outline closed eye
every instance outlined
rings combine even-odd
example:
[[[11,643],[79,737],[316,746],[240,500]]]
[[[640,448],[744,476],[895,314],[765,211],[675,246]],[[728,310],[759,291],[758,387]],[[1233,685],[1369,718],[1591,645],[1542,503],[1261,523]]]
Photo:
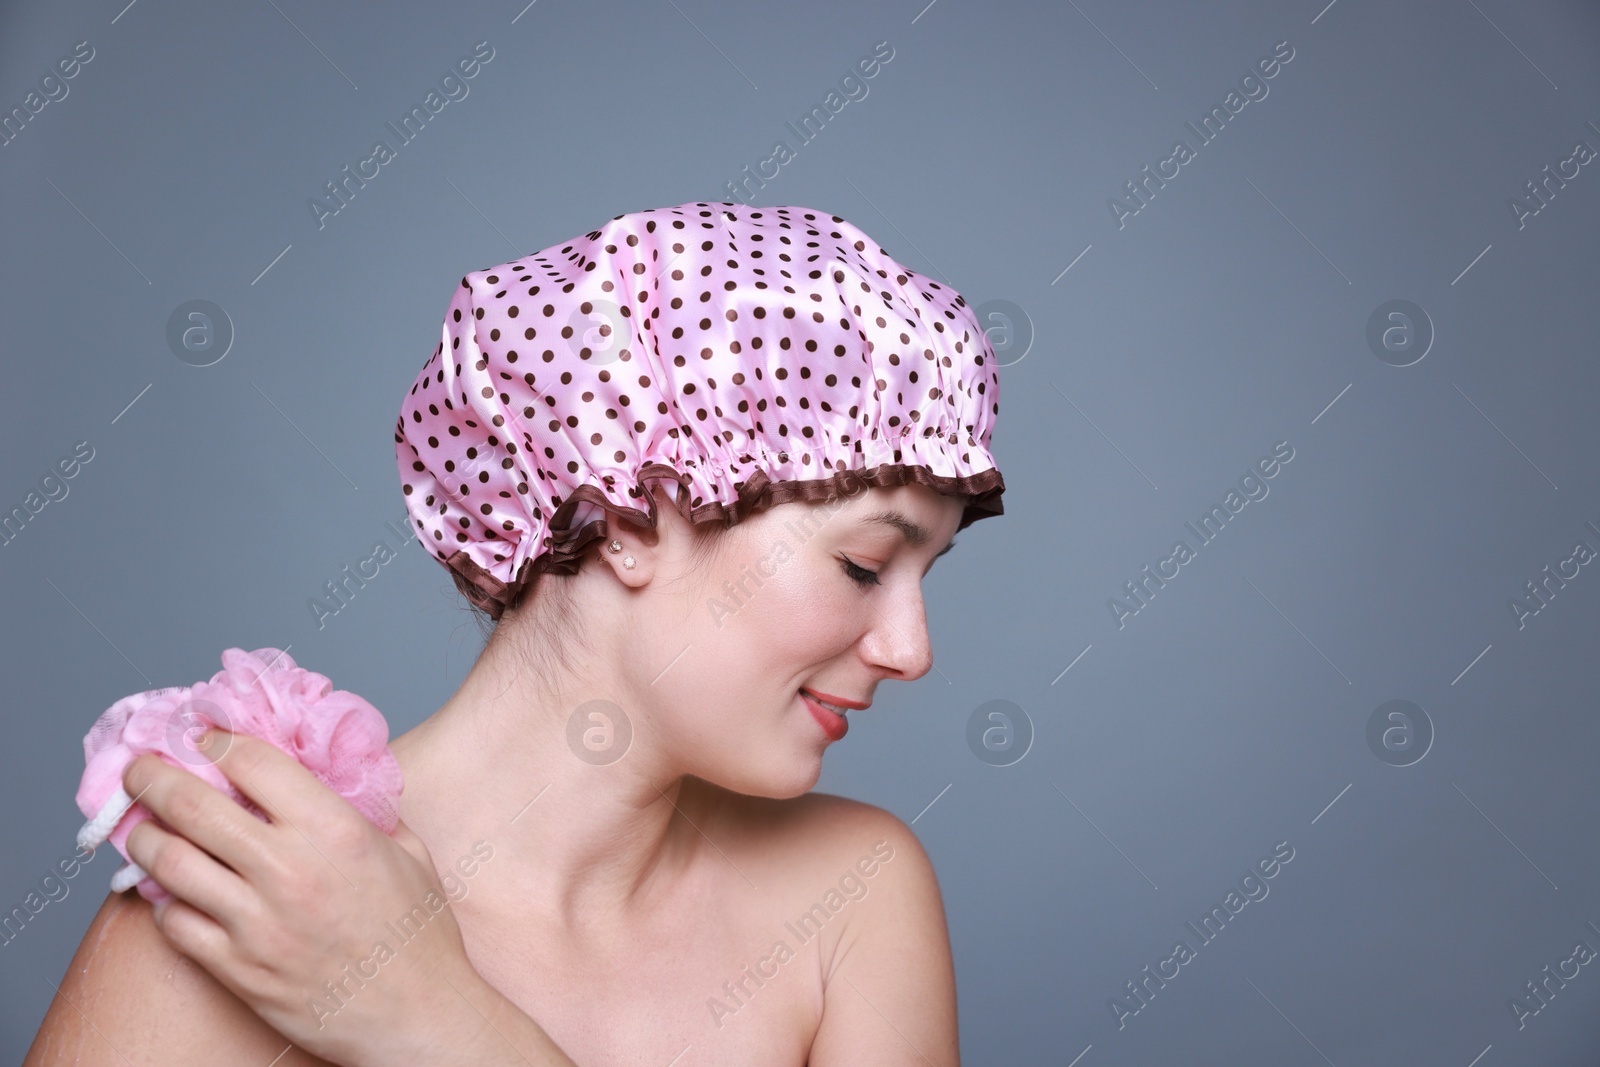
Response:
[[[860,567],[845,557],[840,557],[846,574],[852,580],[862,587],[881,584],[876,572]]]

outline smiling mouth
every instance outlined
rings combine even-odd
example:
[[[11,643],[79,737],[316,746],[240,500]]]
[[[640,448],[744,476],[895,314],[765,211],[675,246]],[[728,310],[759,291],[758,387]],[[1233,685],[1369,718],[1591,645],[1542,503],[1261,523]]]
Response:
[[[843,717],[846,715],[849,709],[832,704],[822,700],[808,690],[802,690],[806,695],[810,697],[823,707]]]
[[[797,694],[809,712],[811,717],[830,741],[840,741],[849,730],[849,723],[845,713],[845,709],[837,705],[822,702],[819,698],[807,690],[801,689]]]
[[[817,703],[831,711],[843,717],[853,708],[866,706],[854,703],[843,705],[830,702],[815,692],[808,689],[802,689],[801,692]]]

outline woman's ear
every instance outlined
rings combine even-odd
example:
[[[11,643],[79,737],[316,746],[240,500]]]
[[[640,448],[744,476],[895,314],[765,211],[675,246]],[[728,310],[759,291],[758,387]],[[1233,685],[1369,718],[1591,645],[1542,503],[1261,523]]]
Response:
[[[691,496],[688,487],[672,479],[658,478],[645,485],[655,503],[656,527],[641,526],[612,514],[607,515],[607,534],[599,544],[599,555],[619,579],[632,588],[642,587],[667,569],[679,568],[689,556],[696,537],[693,524],[688,516]],[[621,547],[613,552],[613,542]]]
[[[647,584],[659,570],[661,538],[659,530],[652,530],[609,514],[607,525],[608,533],[599,543],[599,557],[623,583],[631,588],[640,588]],[[681,520],[672,505],[657,508],[658,522],[664,521],[668,512]]]

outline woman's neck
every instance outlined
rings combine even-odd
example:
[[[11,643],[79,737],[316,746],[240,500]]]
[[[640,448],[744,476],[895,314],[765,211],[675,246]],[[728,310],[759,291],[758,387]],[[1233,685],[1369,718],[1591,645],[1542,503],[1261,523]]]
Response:
[[[569,718],[584,702],[616,695],[571,688],[559,694],[540,692],[529,671],[506,675],[488,650],[441,710],[390,744],[406,779],[399,805],[401,818],[426,843],[439,872],[456,871],[457,884],[446,883],[456,910],[567,931],[619,931],[669,905],[692,861],[702,854],[701,812],[706,796],[694,778],[675,773],[652,754],[645,723],[633,722],[631,745],[622,757],[602,766],[581,758],[569,745]]]

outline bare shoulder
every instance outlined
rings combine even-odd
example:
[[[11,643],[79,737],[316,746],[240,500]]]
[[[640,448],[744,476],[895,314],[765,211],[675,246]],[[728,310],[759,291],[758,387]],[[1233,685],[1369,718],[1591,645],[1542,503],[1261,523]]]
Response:
[[[172,947],[156,925],[149,903],[133,892],[109,894],[81,940],[22,1067],[165,1065],[169,1067],[223,1063],[270,1063],[291,1044],[200,966]],[[273,1067],[327,1067],[324,1061],[292,1047]]]
[[[736,834],[742,843],[758,836],[770,866],[783,872],[790,932],[800,939],[820,938],[824,1008],[810,1053],[810,1067],[842,1067],[865,1062],[887,1065],[956,1065],[959,1061],[954,971],[944,907],[935,871],[923,846],[907,823],[881,807],[825,793],[811,793],[789,800],[744,799],[734,807],[739,820],[758,830],[760,835]]]
[[[729,793],[721,796],[718,824],[741,855],[781,888],[788,914],[813,917],[822,935],[824,978],[829,977],[863,944],[871,942],[874,951],[898,952],[896,946],[914,944],[935,968],[948,965],[949,945],[943,901],[932,862],[913,830],[899,817],[878,806],[827,793],[812,792],[790,799],[752,798]]]
[[[835,866],[869,868],[899,866],[914,869],[909,876],[932,879],[933,871],[925,851],[911,828],[895,815],[875,805],[827,793],[811,792],[792,799],[757,798],[716,790],[719,824],[746,848],[783,867],[786,874],[799,875],[809,870],[823,875]]]
[[[826,793],[810,793],[790,801],[791,837],[794,863],[814,872],[838,890],[854,917],[846,928],[858,935],[869,926],[891,935],[947,940],[941,894],[932,862],[913,830],[899,817],[875,805]],[[847,952],[854,939],[846,933],[834,962]]]

